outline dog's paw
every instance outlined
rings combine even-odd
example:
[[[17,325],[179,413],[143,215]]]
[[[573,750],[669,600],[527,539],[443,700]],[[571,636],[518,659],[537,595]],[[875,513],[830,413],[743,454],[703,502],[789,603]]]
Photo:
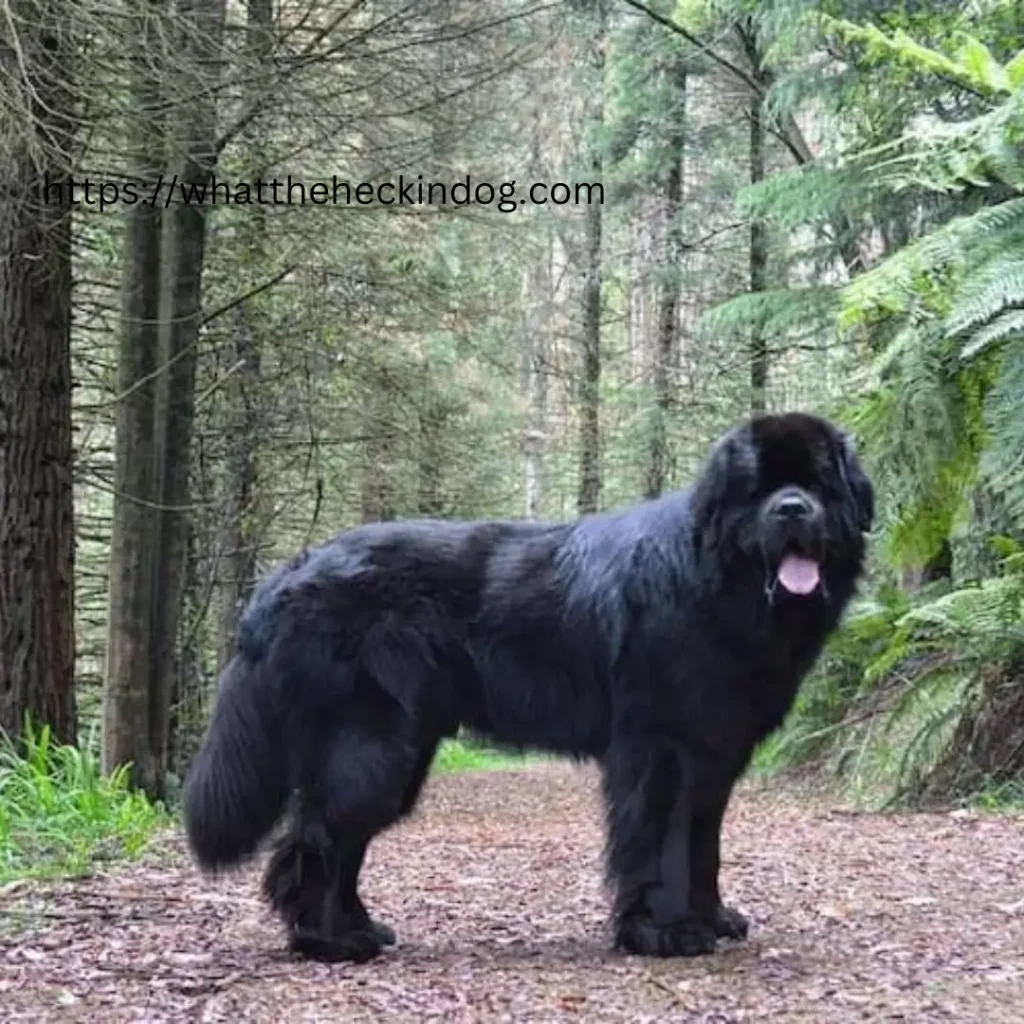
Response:
[[[723,905],[719,905],[716,909],[710,922],[716,936],[722,938],[742,940],[747,938],[749,931],[749,921],[742,913],[734,908]]]
[[[291,935],[289,947],[292,954],[298,957],[325,963],[349,962],[364,963],[376,957],[381,951],[383,944],[374,928],[354,929],[339,935],[329,936],[297,928]]]
[[[668,957],[688,957],[712,954],[716,948],[716,934],[714,929],[695,915],[689,914],[671,923],[657,923],[648,916],[632,915],[619,921],[616,930],[615,947],[627,953],[645,956]]]

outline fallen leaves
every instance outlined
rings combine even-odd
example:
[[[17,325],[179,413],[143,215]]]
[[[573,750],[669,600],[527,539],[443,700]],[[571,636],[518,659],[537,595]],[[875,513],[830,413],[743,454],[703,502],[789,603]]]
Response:
[[[279,926],[259,900],[255,871],[208,882],[193,870],[176,835],[153,858],[120,870],[111,864],[89,879],[6,885],[0,892],[0,995],[4,1021],[243,1021],[446,1022],[506,1021],[667,1022],[796,1022],[909,1021],[1019,1024],[1024,995],[1024,819],[983,815],[863,815],[794,800],[761,788],[738,798],[727,819],[722,885],[728,900],[749,914],[754,926],[748,943],[722,943],[717,956],[689,961],[647,961],[610,952],[601,860],[602,816],[594,772],[546,764],[524,771],[433,779],[421,814],[374,845],[367,860],[363,893],[373,911],[399,931],[399,947],[362,968],[292,962],[286,954]]]

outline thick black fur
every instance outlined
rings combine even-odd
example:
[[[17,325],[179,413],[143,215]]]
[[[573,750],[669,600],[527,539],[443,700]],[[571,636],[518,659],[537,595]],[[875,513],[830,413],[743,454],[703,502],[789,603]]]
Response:
[[[718,886],[720,829],[730,793],[757,743],[782,722],[799,686],[854,592],[873,515],[873,489],[845,438],[826,421],[795,413],[756,419],[722,438],[693,488],[630,508],[565,524],[420,521],[360,526],[297,558],[261,583],[242,618],[237,653],[224,675],[211,724],[188,781],[184,812],[192,848],[204,870],[227,868],[251,854],[287,811],[290,820],[266,871],[265,892],[288,926],[293,950],[316,959],[365,961],[395,939],[389,928],[371,919],[358,894],[358,875],[372,837],[413,810],[438,742],[463,725],[505,744],[556,752],[601,763],[608,811],[608,866],[615,893],[615,942],[627,952],[665,956],[711,953],[719,937],[743,938],[748,926],[741,913],[722,905]],[[790,551],[812,557],[821,564],[820,586],[801,597],[780,586],[778,568]]]

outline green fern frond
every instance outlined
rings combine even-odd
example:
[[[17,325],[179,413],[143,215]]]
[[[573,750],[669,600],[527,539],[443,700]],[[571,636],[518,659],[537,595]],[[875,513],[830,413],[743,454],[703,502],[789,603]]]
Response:
[[[897,624],[899,631],[909,631],[918,643],[940,641],[946,643],[958,643],[964,653],[985,657],[1004,645],[1015,643],[1024,619],[1024,577],[1016,572],[983,580],[979,584],[959,588],[912,609]]]
[[[958,291],[953,310],[946,319],[944,327],[948,335],[959,335],[973,328],[983,326],[1008,308],[1024,306],[1024,258],[1017,252],[993,260],[978,273],[969,276]]]
[[[991,322],[972,334],[969,341],[961,348],[960,357],[963,362],[967,362],[975,358],[994,346],[1012,338],[1021,339],[1024,335],[1024,309],[1011,309],[998,316]]]
[[[879,63],[899,62],[919,73],[937,76],[954,81],[975,92],[991,96],[1011,92],[1014,86],[1007,68],[1000,64],[980,40],[965,33],[961,33],[961,44],[953,58],[925,46],[900,29],[889,35],[873,24],[860,25],[822,13],[819,20],[822,27],[848,41],[866,47],[868,56]]]
[[[880,730],[880,735],[885,738],[901,725],[904,719],[909,716],[919,719],[921,715],[921,705],[930,703],[938,690],[945,689],[951,684],[963,680],[964,674],[945,660],[935,659],[925,664],[899,692],[895,700],[888,705],[885,719]]]
[[[960,192],[966,183],[985,188],[993,182],[1002,182],[1020,189],[1024,182],[1024,166],[1018,144],[1024,112],[1024,96],[1016,94],[1000,106],[968,121],[929,128],[927,134],[912,132],[905,137],[898,157],[879,163],[876,172],[879,181],[895,191],[917,186],[941,193]]]
[[[904,626],[893,630],[884,648],[879,654],[864,665],[860,689],[865,692],[874,688],[878,682],[889,677],[896,667],[910,658],[915,649],[912,643],[912,631]]]
[[[895,374],[906,376],[905,368],[910,360],[929,350],[924,344],[926,334],[919,323],[908,323],[896,332],[874,360],[873,367],[874,376],[879,380],[884,380]],[[934,371],[928,374],[929,379],[934,378]]]
[[[1024,197],[982,209],[972,214],[955,218],[894,254],[878,266],[856,278],[843,289],[840,299],[840,326],[848,328],[861,324],[873,315],[906,314],[920,296],[922,287],[928,278],[950,269],[964,266],[971,257],[972,250],[996,236],[1024,224]]]
[[[954,679],[953,687],[937,688],[938,692],[925,709],[918,712],[920,719],[918,727],[904,743],[904,751],[896,771],[894,781],[897,792],[902,792],[932,769],[946,749],[962,713],[962,699],[970,684],[967,678]]]
[[[1021,397],[1024,393],[1024,340],[1017,339],[1008,342],[1003,351],[997,381],[985,397],[984,416],[991,443],[981,459],[981,470],[991,486],[1003,496],[1008,513],[1017,517],[1024,516],[1024,418],[1021,414]]]

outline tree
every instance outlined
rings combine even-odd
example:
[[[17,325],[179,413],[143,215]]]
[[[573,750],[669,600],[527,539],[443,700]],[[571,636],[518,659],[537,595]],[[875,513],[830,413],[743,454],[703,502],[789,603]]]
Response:
[[[265,501],[261,501],[259,471],[263,425],[259,400],[263,341],[249,301],[241,301],[236,308],[227,379],[228,409],[223,429],[226,436],[227,450],[222,484],[224,491],[218,597],[220,605],[218,645],[218,665],[226,665],[234,652],[238,615],[255,581],[259,543],[265,515]],[[244,107],[255,110],[271,73],[274,39],[272,0],[248,0],[246,7],[246,71],[250,77]],[[268,247],[266,210],[255,208],[243,229],[244,264],[263,271]],[[240,134],[249,181],[261,180],[267,175],[268,159],[260,125],[247,125]]]
[[[189,526],[191,452],[209,205],[181,202],[173,203],[164,222],[161,259],[161,299],[159,350],[161,365],[157,394],[157,427],[153,457],[157,468],[158,538],[152,554],[154,565],[154,601],[149,687],[149,754],[154,767],[149,788],[154,795],[164,796],[170,741],[171,708],[178,690],[176,651],[183,598]],[[169,133],[171,165],[184,188],[207,185],[217,165],[217,109],[213,98],[218,84],[225,13],[225,0],[178,0],[179,66],[175,79],[181,92],[196,97],[188,109],[176,108]]]
[[[5,41],[0,46],[0,69],[4,82],[4,129],[0,144],[0,368],[0,729],[18,736],[26,715],[49,725],[61,742],[75,742],[73,551],[71,321],[71,197],[67,180],[73,164],[75,63],[74,9],[63,0],[13,0],[5,15]]]
[[[736,30],[742,42],[751,74],[760,89],[751,91],[749,102],[749,181],[752,187],[764,180],[766,167],[765,80],[759,35],[753,19],[747,18],[738,20]],[[770,365],[768,347],[762,325],[756,321],[751,325],[749,346],[750,399],[751,411],[754,415],[766,412],[768,405],[767,395]],[[755,216],[750,219],[749,258],[749,291],[752,296],[758,296],[766,290],[767,281],[768,247],[767,226],[762,218]]]
[[[207,212],[206,204],[182,202],[180,193],[172,196],[166,213],[157,205],[137,204],[129,210],[119,373],[121,389],[116,428],[114,525],[112,529],[110,611],[104,703],[104,770],[131,763],[134,782],[156,798],[164,796],[177,634],[184,580],[191,437]],[[135,177],[144,184],[162,181],[168,164],[184,189],[202,185],[210,179],[217,157],[216,113],[212,100],[224,13],[222,0],[180,4],[173,24],[160,0],[140,0],[135,22],[137,53],[134,64],[132,134]],[[165,95],[171,84],[200,98],[189,111],[177,106],[170,115]],[[177,32],[176,64],[171,64],[165,42],[165,31]]]
[[[579,476],[577,508],[580,515],[598,511],[601,493],[601,423],[602,258],[603,212],[601,203],[592,202],[585,207],[582,252],[581,314],[579,336],[581,366],[579,392],[580,414]],[[604,161],[600,137],[605,115],[605,52],[608,14],[603,0],[597,0],[586,52],[591,91],[586,101],[586,172],[590,183],[599,184],[603,182]]]

